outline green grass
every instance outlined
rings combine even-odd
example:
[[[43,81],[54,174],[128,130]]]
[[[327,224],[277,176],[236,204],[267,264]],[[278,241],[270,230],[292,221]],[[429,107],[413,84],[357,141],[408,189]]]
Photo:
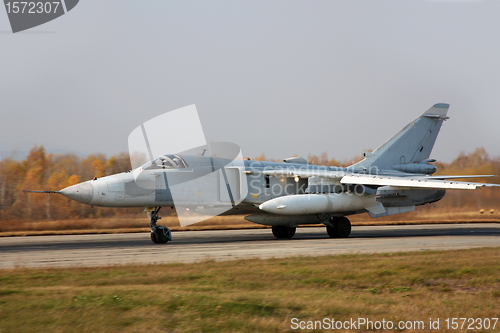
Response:
[[[0,271],[0,332],[266,332],[290,332],[290,319],[319,320],[326,318],[345,319],[367,317],[373,320],[423,320],[453,317],[482,318],[500,317],[500,251],[497,247],[483,249],[364,255],[348,255],[260,260],[256,259],[192,264],[155,265],[59,269],[17,269]]]

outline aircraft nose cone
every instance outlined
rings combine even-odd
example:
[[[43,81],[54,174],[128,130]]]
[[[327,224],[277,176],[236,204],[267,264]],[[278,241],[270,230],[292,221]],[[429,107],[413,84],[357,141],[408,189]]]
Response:
[[[88,204],[92,201],[93,195],[93,185],[87,182],[83,183],[77,184],[66,188],[60,191],[61,194],[73,200],[81,203]]]

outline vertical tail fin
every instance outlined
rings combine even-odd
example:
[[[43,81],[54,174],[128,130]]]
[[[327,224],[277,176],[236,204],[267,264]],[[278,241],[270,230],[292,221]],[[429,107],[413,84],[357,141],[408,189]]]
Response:
[[[379,169],[390,170],[392,166],[413,163],[418,163],[428,159],[432,150],[443,121],[450,118],[446,116],[449,108],[449,104],[440,103],[434,105],[420,116],[408,124],[400,131],[371,153],[364,154],[366,158],[351,167],[360,168],[367,168],[376,166]]]

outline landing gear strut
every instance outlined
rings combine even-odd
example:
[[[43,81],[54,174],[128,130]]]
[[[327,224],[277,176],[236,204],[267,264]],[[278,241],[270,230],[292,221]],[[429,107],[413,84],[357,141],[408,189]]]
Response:
[[[158,226],[156,221],[162,218],[158,216],[158,212],[160,211],[161,207],[157,207],[152,210],[146,210],[149,218],[150,216],[151,239],[155,244],[164,244],[172,240],[171,232],[169,228],[165,226]]]
[[[345,217],[335,217],[331,219],[330,223],[326,225],[326,229],[328,234],[331,238],[346,238],[350,235],[351,229],[351,224],[349,220]]]

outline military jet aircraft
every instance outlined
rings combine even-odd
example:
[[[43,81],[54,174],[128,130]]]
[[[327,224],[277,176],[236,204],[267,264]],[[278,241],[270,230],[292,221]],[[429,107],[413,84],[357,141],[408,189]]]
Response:
[[[480,177],[492,177],[492,175],[468,176],[432,176],[438,169],[432,164],[435,160],[429,158],[442,124],[447,118],[448,104],[439,103],[434,105],[371,153],[366,153],[363,160],[346,168],[311,165],[305,159],[298,157],[288,158],[281,163],[235,159],[208,153],[210,146],[204,146],[184,152],[159,156],[130,171],[84,182],[58,191],[38,191],[61,194],[80,203],[103,207],[145,207],[150,220],[151,240],[155,243],[166,243],[173,239],[168,227],[157,225],[161,207],[175,207],[178,216],[221,215],[244,214],[246,220],[259,224],[272,226],[272,232],[276,238],[292,238],[298,225],[324,223],[328,235],[333,238],[344,238],[350,236],[351,226],[348,216],[367,212],[373,218],[413,211],[417,206],[435,202],[443,198],[447,189],[475,189],[486,186],[499,186],[492,184],[454,181],[454,179]]]

